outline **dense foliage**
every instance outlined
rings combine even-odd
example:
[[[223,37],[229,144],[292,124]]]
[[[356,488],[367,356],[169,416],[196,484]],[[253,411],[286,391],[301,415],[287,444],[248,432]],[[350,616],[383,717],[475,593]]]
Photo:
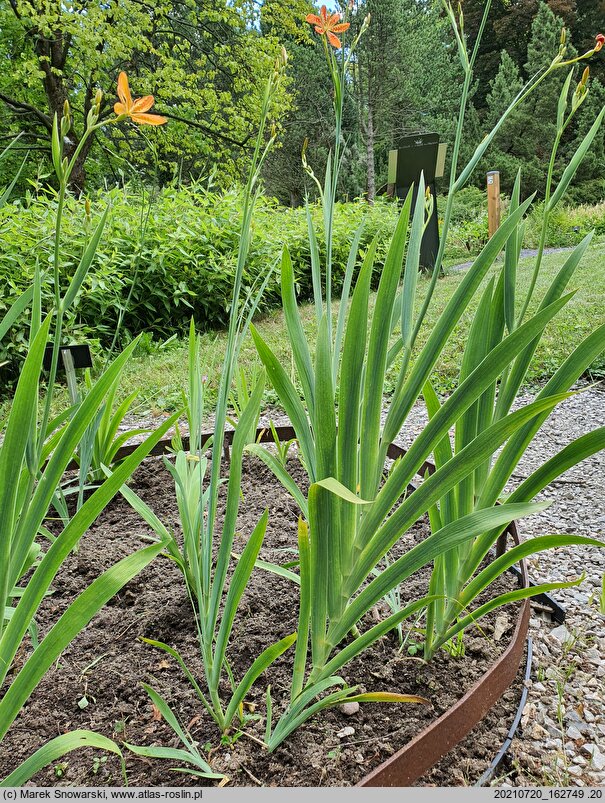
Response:
[[[176,176],[185,181],[213,178],[224,188],[241,179],[256,134],[255,114],[264,80],[282,42],[289,53],[288,76],[274,99],[271,117],[280,136],[262,171],[268,193],[285,205],[299,206],[308,192],[313,198],[318,190],[303,168],[300,157],[304,148],[318,176],[323,172],[333,136],[330,92],[321,43],[312,37],[303,19],[316,5],[308,0],[265,0],[259,2],[216,0],[164,0],[153,5],[153,15],[137,0],[97,6],[88,2],[53,6],[38,0],[0,0],[0,56],[12,64],[0,77],[0,137],[22,134],[12,159],[3,164],[5,175],[11,175],[26,151],[30,158],[18,186],[23,191],[27,178],[54,182],[48,160],[48,136],[54,112],[60,114],[68,94],[76,111],[67,151],[76,147],[97,87],[104,89],[103,117],[111,113],[114,81],[120,69],[129,71],[135,92],[144,87],[155,95],[157,112],[168,116],[171,123],[160,130],[142,132],[134,126],[110,127],[91,138],[81,154],[71,182],[76,187],[117,185],[125,176],[163,187]],[[464,80],[453,37],[441,0],[337,0],[331,6],[346,10],[351,21],[349,40],[358,33],[366,14],[372,14],[372,25],[360,42],[345,89],[342,126],[344,161],[338,187],[340,200],[380,193],[386,182],[388,153],[404,135],[435,130],[451,145]],[[478,55],[474,85],[466,115],[462,157],[469,158],[466,148],[490,130],[502,114],[516,89],[542,66],[559,41],[562,25],[567,29],[568,53],[589,51],[604,18],[603,0],[515,0],[495,3]],[[500,169],[503,189],[509,194],[519,165],[532,185],[543,195],[543,147],[552,137],[552,115],[565,75],[550,77],[541,94],[511,116],[471,180],[482,188],[486,169]],[[605,101],[603,59],[591,58],[591,95],[564,138],[557,167],[561,169]],[[577,180],[575,201],[595,203],[604,197],[605,134],[599,134]],[[462,0],[466,38],[474,41],[484,5],[482,0]]]
[[[185,333],[192,316],[201,330],[225,325],[228,320],[238,244],[241,195],[238,191],[214,192],[199,184],[184,189],[167,188],[152,199],[128,188],[100,194],[94,209],[111,208],[103,240],[99,245],[96,261],[84,284],[76,307],[67,314],[66,329],[71,337],[98,339],[105,347],[112,343],[121,312],[125,340],[145,329],[166,339],[176,332]],[[43,269],[51,260],[53,241],[48,235],[57,204],[53,195],[43,195],[5,206],[0,212],[0,236],[4,244],[4,257],[0,271],[0,313],[31,281],[37,263]],[[263,197],[257,207],[249,255],[243,278],[245,294],[274,268],[285,241],[291,243],[299,297],[309,298],[311,290],[310,256],[304,210],[280,210],[275,201]],[[352,236],[351,228],[366,220],[361,249],[377,234],[384,243],[392,232],[397,213],[396,206],[385,202],[369,210],[365,204],[337,205],[336,215],[333,286],[337,292],[342,283]],[[71,196],[63,217],[64,249],[63,280],[67,282],[97,221],[86,217],[84,203]],[[29,336],[25,327],[15,327],[2,345],[0,359],[14,362],[2,370],[15,373],[15,355],[25,353]],[[278,274],[273,272],[263,299],[264,308],[279,304]],[[51,289],[49,282],[43,283],[43,301],[50,303]]]
[[[144,330],[161,339],[185,333],[192,315],[201,330],[224,326],[228,320],[237,248],[241,194],[235,190],[220,193],[198,182],[188,187],[168,187],[151,197],[130,187],[97,193],[93,207],[98,212],[90,219],[85,215],[85,203],[70,196],[63,217],[65,260],[62,279],[67,282],[104,207],[110,206],[104,237],[75,307],[67,312],[66,329],[72,340],[98,341],[103,348],[112,344],[118,324],[122,343]],[[44,193],[5,205],[0,211],[0,232],[5,256],[0,269],[0,314],[31,281],[37,263],[42,268],[50,263],[53,244],[49,235],[56,204],[56,196]],[[256,212],[244,284],[247,292],[275,266],[285,242],[289,244],[299,300],[307,300],[312,294],[311,260],[304,209],[284,209],[274,200],[261,195]],[[398,210],[393,203],[380,199],[371,208],[362,201],[336,204],[333,246],[333,290],[339,295],[354,229],[364,220],[365,224],[361,240],[360,261],[374,235],[378,237],[373,286],[379,281],[388,242],[394,230]],[[460,193],[455,204],[446,253],[449,262],[464,261],[474,255],[488,240],[487,212],[483,192],[471,186]],[[605,236],[605,204],[595,206],[559,207],[552,214],[547,243],[555,248],[575,245],[594,227],[597,236]],[[27,348],[28,334],[25,326],[16,326],[7,335],[0,350],[0,362],[9,361],[1,370],[4,380],[14,375]],[[266,310],[279,305],[279,271],[273,270],[261,306]],[[540,206],[528,216],[526,246],[537,247],[542,216]],[[43,299],[50,305],[51,288],[48,282],[43,287]],[[317,205],[311,208],[317,223],[322,211]],[[442,217],[444,204],[440,198],[438,206]]]
[[[119,180],[120,172],[140,171],[145,179],[166,182],[178,171],[184,175],[216,174],[224,181],[236,175],[247,161],[256,136],[257,112],[265,82],[281,46],[275,35],[260,35],[249,2],[160,0],[150,7],[135,0],[99,4],[88,2],[53,4],[38,0],[0,0],[0,57],[12,65],[0,74],[0,127],[6,137],[22,132],[20,147],[46,156],[53,116],[61,113],[68,96],[76,117],[66,149],[69,156],[78,145],[98,86],[106,93],[101,107],[102,119],[108,119],[113,111],[115,81],[120,70],[127,69],[135,91],[145,87],[146,93],[155,94],[157,111],[169,117],[171,124],[160,130],[142,132],[135,126],[106,129],[90,138],[80,154],[71,177],[72,186],[82,189],[86,180],[86,164],[91,151],[96,157],[90,171],[94,183]],[[277,120],[289,104],[289,96],[282,90],[273,100],[272,114]],[[48,175],[47,162],[44,158],[40,170]],[[30,159],[32,170],[37,160]]]
[[[347,76],[357,68],[353,51],[370,23],[367,16],[352,46],[341,51],[339,38],[350,26],[324,7],[306,18],[322,38],[333,92],[334,142],[321,181],[303,164],[322,201],[279,216],[277,201],[262,199],[262,165],[278,134],[271,121],[288,58],[283,49],[275,60],[261,98],[256,138],[245,188],[214,192],[203,183],[189,189],[169,188],[153,198],[145,193],[139,202],[128,186],[100,194],[93,202],[68,194],[81,186],[83,146],[108,123],[163,124],[148,114],[154,99],[148,95],[133,101],[122,71],[117,84],[120,103],[109,121],[101,116],[102,94],[97,91],[75,150],[74,117],[67,102],[51,123],[50,149],[58,191],[44,190],[6,205],[12,187],[0,195],[5,310],[0,310],[0,342],[9,331],[20,334],[26,352],[12,402],[0,426],[0,743],[48,669],[100,608],[161,552],[180,568],[191,604],[200,653],[190,667],[172,646],[153,639],[142,639],[177,661],[194,693],[190,696],[218,725],[212,742],[202,745],[186,733],[166,698],[144,683],[156,713],[175,731],[169,744],[120,745],[91,731],[62,732],[0,781],[0,786],[20,786],[44,766],[84,744],[114,752],[123,759],[122,747],[148,759],[170,759],[172,769],[200,778],[223,778],[210,764],[218,745],[231,745],[252,722],[243,709],[250,688],[295,643],[291,683],[267,683],[263,706],[257,702],[265,735],[251,736],[270,753],[320,710],[345,702],[429,703],[428,699],[396,690],[361,690],[338,673],[391,630],[412,623],[429,662],[441,647],[452,651],[466,630],[495,608],[545,592],[579,585],[582,577],[529,585],[503,595],[493,591],[493,581],[519,560],[553,547],[605,546],[601,540],[566,534],[527,539],[481,567],[491,548],[511,521],[545,509],[531,500],[569,468],[605,448],[605,426],[578,437],[526,477],[511,494],[504,493],[540,425],[605,348],[605,325],[600,325],[572,350],[531,404],[518,406],[518,395],[546,326],[572,301],[567,289],[593,237],[593,231],[568,256],[541,294],[548,226],[605,120],[605,107],[597,117],[559,177],[555,165],[566,144],[563,136],[586,99],[588,72],[573,87],[571,67],[597,53],[605,36],[586,54],[575,57],[562,43],[521,94],[539,109],[543,97],[534,91],[561,70],[568,72],[556,107],[537,249],[528,285],[519,281],[526,216],[535,196],[522,199],[522,175],[518,172],[504,222],[473,261],[444,309],[430,322],[428,312],[443,264],[449,231],[458,214],[466,220],[473,201],[472,191],[464,197],[465,214],[453,203],[514,107],[512,104],[462,166],[462,144],[477,52],[492,0],[487,1],[476,44],[468,51],[460,9],[445,1],[464,77],[444,210],[443,235],[426,295],[419,293],[421,241],[435,202],[420,176],[416,201],[411,190],[403,204],[338,204],[339,179],[346,147]],[[114,396],[124,368],[137,346],[137,337],[100,374],[78,386],[65,335],[89,326],[101,339],[111,339],[114,348],[121,328],[128,337],[144,326],[171,333],[190,320],[187,390],[182,393],[190,437],[186,445],[177,428],[165,466],[174,480],[179,523],[169,528],[124,483],[180,416],[180,410],[118,463],[114,439],[137,389],[113,412]],[[158,535],[156,541],[104,571],[67,608],[39,643],[35,615],[65,561],[88,528],[119,491]],[[288,490],[298,507],[298,559],[281,566],[259,561],[270,509],[264,510],[245,542],[238,537],[244,450],[260,457]],[[244,676],[239,677],[228,651],[249,577],[258,568],[286,577],[298,588],[298,628],[277,620],[277,639],[260,652],[253,650]],[[82,22],[70,5],[35,10],[30,2],[10,0],[18,22],[25,16],[47,90],[62,73]],[[254,438],[267,378],[294,426],[300,458],[310,481],[305,495],[288,473],[287,445],[278,448],[278,458]],[[206,381],[196,325],[227,324],[224,358],[218,371],[214,431],[209,441],[203,433]],[[459,385],[442,404],[432,384],[432,376],[461,318],[476,302],[466,346],[458,353]],[[251,323],[266,292],[267,304],[279,294],[291,351],[283,362]],[[407,418],[421,396],[429,419],[405,453],[387,466],[388,445],[407,427]],[[431,580],[403,609],[397,591],[419,569],[432,564]],[[249,329],[263,367],[249,384],[238,364]],[[393,556],[391,550],[415,522],[428,513],[431,535]],[[61,357],[68,382],[71,405],[56,418],[51,416]],[[79,495],[75,513],[67,507],[64,474],[74,457],[79,465]],[[298,298],[312,295],[315,327],[306,335]],[[396,374],[395,388],[385,411],[383,395],[390,367]],[[392,614],[371,613],[393,592]],[[41,379],[47,344],[51,355],[45,390]],[[120,10],[84,6],[91,18]],[[237,419],[227,440],[228,406],[233,405]],[[222,477],[224,447],[229,443],[228,478]],[[65,30],[61,17],[75,13],[73,29]],[[100,484],[85,500],[84,482]],[[410,492],[412,478],[424,474],[424,482]],[[365,135],[373,142],[371,113]],[[333,293],[341,290],[341,303],[332,305]],[[418,350],[421,328],[430,331]],[[371,304],[372,280],[379,284]]]
[[[452,147],[464,76],[457,58],[456,47],[441,0],[355,0],[351,17],[351,35],[357,34],[367,13],[373,21],[356,52],[355,68],[348,78],[343,114],[345,161],[339,184],[341,197],[366,194],[370,200],[386,185],[388,149],[396,148],[402,136],[435,130]],[[475,80],[466,114],[462,156],[469,159],[468,148],[492,129],[522,84],[550,61],[565,27],[569,55],[590,51],[605,18],[602,3],[585,0],[515,0],[494,3],[493,13],[487,23],[476,66]],[[330,134],[328,94],[316,91],[326,81],[320,43],[302,41],[287,45],[292,57],[292,107],[284,120],[286,149],[267,164],[267,187],[285,203],[298,203],[305,190],[313,194],[316,188],[300,168],[300,153],[305,136],[309,138],[309,152],[315,145],[320,153],[313,153],[314,170],[320,176],[325,163],[325,144]],[[510,117],[470,180],[483,189],[487,170],[500,169],[503,189],[510,194],[518,167],[541,196],[544,192],[544,150],[554,133],[553,115],[565,76],[561,73],[551,76],[538,94]],[[573,153],[605,101],[603,61],[597,57],[590,60],[590,96],[565,136],[556,167],[560,171]],[[574,198],[579,202],[597,202],[604,198],[605,134],[599,133],[577,179]],[[482,0],[462,0],[466,40],[474,42],[485,5]],[[343,12],[350,4],[342,0],[336,4]]]

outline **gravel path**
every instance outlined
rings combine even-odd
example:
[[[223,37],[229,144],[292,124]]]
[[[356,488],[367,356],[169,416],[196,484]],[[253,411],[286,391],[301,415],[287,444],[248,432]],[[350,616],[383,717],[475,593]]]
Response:
[[[530,630],[534,645],[533,672],[521,726],[509,752],[512,762],[513,782],[503,773],[497,784],[576,786],[605,785],[605,616],[600,613],[599,602],[602,578],[605,571],[605,550],[571,547],[543,552],[528,561],[531,579],[535,582],[562,581],[586,575],[581,586],[554,592],[553,597],[567,610],[565,625],[558,625],[538,606],[533,606]],[[605,539],[605,451],[569,471],[537,498],[553,502],[546,511],[522,521],[519,528],[523,536],[570,532]],[[605,388],[587,388],[560,404],[536,436],[512,478],[511,489],[542,463],[575,438],[599,426],[605,426]],[[413,410],[398,440],[406,448],[426,422],[425,409],[419,403]],[[271,415],[275,424],[288,423],[281,413]],[[532,400],[530,395],[519,398],[519,406]],[[268,423],[268,414],[261,419],[261,425]]]
[[[605,572],[605,550],[589,549],[580,546],[544,552],[529,561],[533,581],[560,581],[585,573],[585,580],[580,587],[557,591],[552,594],[567,610],[565,625],[553,627],[536,616],[530,621],[535,650],[533,680],[524,714],[522,735],[513,743],[512,753],[521,773],[520,780],[528,784],[542,779],[562,785],[605,785],[605,616],[598,610],[602,579]],[[523,534],[575,533],[605,540],[605,451],[568,471],[557,484],[545,489],[540,497],[553,502],[546,511],[522,523]],[[546,424],[519,466],[518,472],[523,475],[558,451],[573,438],[605,424],[605,392],[592,388],[563,402]]]
[[[464,271],[471,267],[475,263],[472,260],[452,266],[446,269],[446,272],[457,271]],[[548,248],[544,249],[544,255],[546,255],[562,253],[574,251],[573,247],[558,247],[556,248]],[[538,249],[522,249],[520,255],[520,259],[536,257],[538,253]]]

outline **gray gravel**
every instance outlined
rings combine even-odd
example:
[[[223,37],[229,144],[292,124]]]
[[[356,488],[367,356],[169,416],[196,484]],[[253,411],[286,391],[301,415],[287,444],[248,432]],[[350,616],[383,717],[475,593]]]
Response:
[[[515,779],[502,775],[497,784],[577,786],[605,785],[605,617],[600,613],[599,604],[602,577],[605,572],[605,550],[571,547],[543,552],[528,561],[531,579],[535,582],[566,581],[586,574],[581,586],[553,592],[553,597],[567,610],[566,624],[557,626],[540,606],[533,606],[530,630],[534,645],[533,672],[521,725],[510,751]],[[522,521],[519,527],[521,534],[528,536],[556,533],[575,533],[605,539],[605,451],[572,469],[537,498],[552,502],[546,511]],[[605,391],[598,387],[584,387],[581,392],[560,404],[536,436],[512,478],[511,489],[542,463],[575,438],[605,423]],[[398,440],[406,448],[426,423],[424,409],[419,403],[413,410]],[[272,413],[274,424],[288,423],[283,414]],[[531,401],[532,395],[519,399],[519,405]],[[268,423],[268,413],[261,421],[261,425]]]
[[[520,781],[526,783],[541,781],[563,785],[588,786],[605,785],[605,617],[598,610],[602,579],[605,570],[605,550],[577,546],[544,552],[529,561],[530,575],[534,581],[564,581],[585,573],[585,579],[579,587],[555,591],[553,595],[567,610],[565,625],[554,627],[537,614],[530,621],[535,650],[533,679],[522,723],[522,735],[513,743],[512,754],[520,772]],[[605,540],[605,451],[568,471],[558,483],[546,489],[539,497],[553,502],[546,511],[523,522],[520,528],[524,534],[575,533]],[[525,475],[575,437],[605,424],[605,391],[591,388],[563,402],[546,423],[519,466],[519,474]]]
[[[451,266],[445,270],[447,272],[458,272],[466,270],[474,264],[473,260]],[[575,249],[572,247],[559,247],[555,248],[548,248],[544,249],[544,255],[547,256],[552,254],[556,254],[570,252]],[[538,255],[538,249],[522,249],[520,253],[520,259],[532,258]],[[498,261],[502,261],[503,257],[499,256]]]

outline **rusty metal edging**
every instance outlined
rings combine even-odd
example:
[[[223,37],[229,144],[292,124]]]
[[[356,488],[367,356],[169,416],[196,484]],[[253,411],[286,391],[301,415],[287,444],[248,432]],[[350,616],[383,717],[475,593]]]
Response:
[[[174,451],[171,438],[163,438],[149,452],[147,457],[155,457],[165,455]],[[140,446],[142,441],[121,446],[117,451],[112,462],[118,462],[133,454],[136,449]],[[296,437],[294,429],[290,426],[277,426],[275,430],[280,440],[288,440]],[[272,431],[268,428],[258,428],[256,433],[258,442],[265,443],[274,443]],[[226,450],[232,444],[234,430],[226,430],[224,434],[224,443]],[[202,436],[202,448],[213,438],[214,432],[204,432]],[[181,441],[185,450],[189,449],[189,437],[183,436]],[[78,464],[75,460],[67,466],[67,470],[78,470]]]
[[[505,651],[490,668],[465,694],[461,699],[396,753],[360,781],[358,787],[405,787],[411,785],[461,741],[484,717],[516,678],[526,645],[530,614],[530,600],[523,600],[511,642]],[[169,453],[173,448],[171,439],[162,439],[151,451],[149,456],[157,456]],[[498,542],[498,552],[504,551],[508,534],[519,544],[516,526],[513,521]],[[292,426],[280,426],[275,428],[280,441],[297,437]],[[269,443],[274,442],[273,434],[269,428],[258,428],[256,442]],[[120,460],[132,454],[140,443],[126,445],[119,449],[114,459]],[[390,444],[387,454],[389,458],[395,459],[404,455],[407,451],[396,444]],[[529,582],[525,560],[520,563],[520,579],[523,587],[527,587]],[[435,467],[427,460],[417,473],[422,477],[435,471]],[[233,437],[233,431],[226,431],[224,443],[226,456]],[[213,433],[202,433],[202,446],[213,437]],[[188,448],[189,438],[182,438],[183,447]],[[68,468],[78,468],[76,463]]]

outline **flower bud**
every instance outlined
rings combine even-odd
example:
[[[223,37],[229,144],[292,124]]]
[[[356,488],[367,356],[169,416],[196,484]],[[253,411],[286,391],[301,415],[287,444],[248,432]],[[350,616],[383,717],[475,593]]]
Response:
[[[90,219],[91,213],[91,206],[90,199],[87,197],[84,204],[85,208],[85,214],[87,219]]]
[[[577,86],[572,98],[572,113],[575,113],[586,98],[588,91],[589,67],[587,66],[584,71],[581,80]]]
[[[434,199],[432,195],[430,187],[427,187],[425,193],[425,213],[427,222],[432,217],[434,209]]]
[[[306,152],[309,144],[309,140],[308,137],[305,137],[301,153],[301,160],[304,168],[306,169],[308,166],[308,164],[306,156]]]
[[[60,123],[61,136],[65,137],[69,131],[71,127],[70,106],[68,100],[66,99],[63,106],[63,111]]]
[[[598,52],[602,49],[605,44],[605,35],[604,35],[600,33],[595,37],[596,42],[595,40],[594,52]]]
[[[286,48],[282,45],[281,52],[281,59],[282,65],[284,68],[287,64],[288,62],[288,54]]]
[[[95,95],[94,104],[97,109],[100,109],[101,101],[102,103],[103,93],[102,91],[99,87],[96,91]]]
[[[560,45],[562,46],[566,44],[566,36],[567,36],[565,27],[563,27],[561,31],[560,40]]]

